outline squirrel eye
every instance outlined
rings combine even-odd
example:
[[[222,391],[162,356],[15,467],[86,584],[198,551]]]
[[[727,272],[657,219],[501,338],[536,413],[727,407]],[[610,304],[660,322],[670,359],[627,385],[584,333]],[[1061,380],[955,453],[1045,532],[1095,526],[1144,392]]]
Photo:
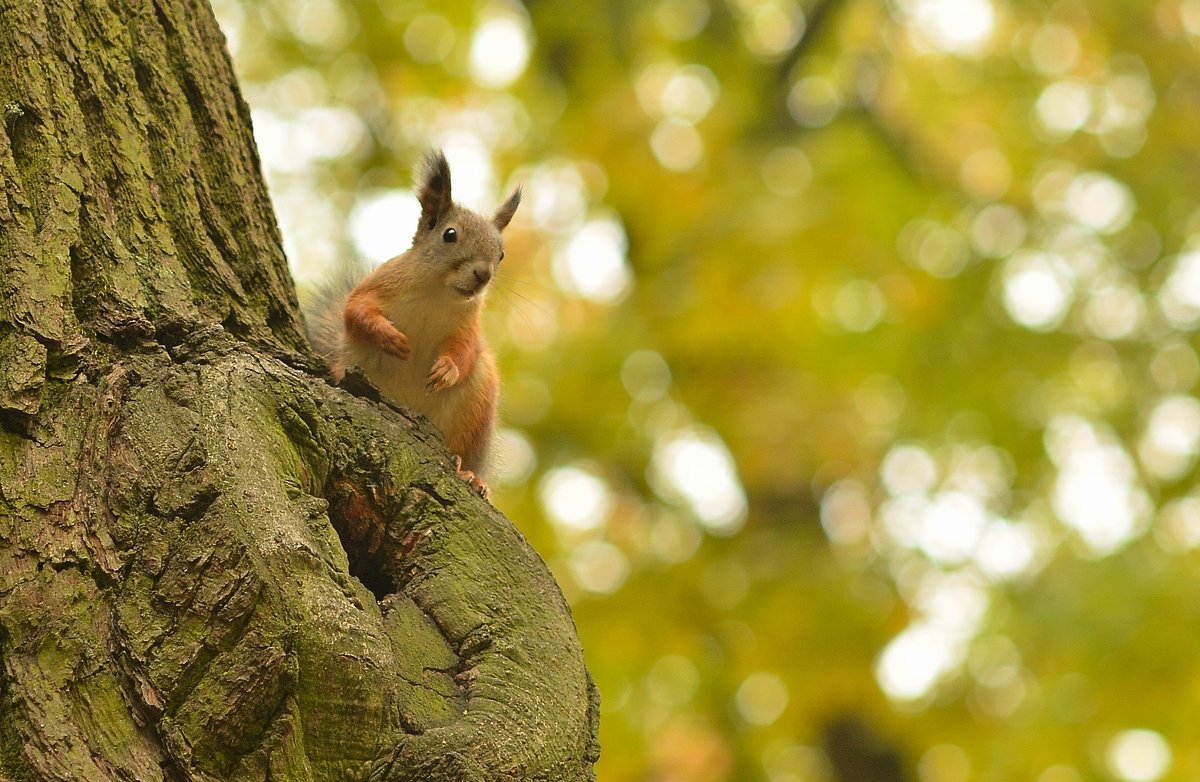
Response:
[[[505,257],[505,255],[504,251],[502,251],[499,257],[498,262],[503,261]]]
[[[443,237],[444,241],[448,243],[452,243],[456,242],[457,238],[457,231],[453,228],[449,228],[444,232]]]

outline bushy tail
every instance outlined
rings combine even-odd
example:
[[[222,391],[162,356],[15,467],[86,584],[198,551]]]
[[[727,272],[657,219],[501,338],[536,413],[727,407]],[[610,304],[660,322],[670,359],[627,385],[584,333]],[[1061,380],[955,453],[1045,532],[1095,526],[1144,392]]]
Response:
[[[367,272],[365,265],[360,262],[349,261],[340,265],[327,280],[301,292],[301,307],[307,335],[317,354],[332,366],[337,365],[342,349],[344,332],[343,311],[346,299],[356,284]]]

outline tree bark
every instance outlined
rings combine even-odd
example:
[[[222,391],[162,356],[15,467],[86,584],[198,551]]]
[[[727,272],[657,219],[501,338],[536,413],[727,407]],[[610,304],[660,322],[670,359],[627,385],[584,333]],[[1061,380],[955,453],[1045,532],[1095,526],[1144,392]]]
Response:
[[[334,389],[309,353],[242,99],[217,25],[205,0],[0,0],[0,265],[0,780],[591,780],[596,757],[597,697],[584,664],[569,609],[546,567],[511,524],[457,479],[439,434],[427,423],[386,402],[358,375]]]

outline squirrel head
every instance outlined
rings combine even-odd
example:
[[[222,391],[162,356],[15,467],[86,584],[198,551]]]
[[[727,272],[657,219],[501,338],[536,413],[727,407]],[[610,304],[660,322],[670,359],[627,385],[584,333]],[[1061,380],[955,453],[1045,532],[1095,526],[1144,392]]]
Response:
[[[521,200],[521,188],[517,188],[489,219],[452,201],[450,168],[444,154],[439,151],[430,151],[424,156],[416,177],[416,187],[421,207],[420,221],[413,242],[412,249],[428,280],[463,302],[476,303],[481,301],[504,255],[504,249],[501,233],[511,220]]]

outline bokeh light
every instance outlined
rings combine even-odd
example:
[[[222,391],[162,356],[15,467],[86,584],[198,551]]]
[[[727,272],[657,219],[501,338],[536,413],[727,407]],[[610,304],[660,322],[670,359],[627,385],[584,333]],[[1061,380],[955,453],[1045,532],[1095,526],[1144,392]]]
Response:
[[[962,748],[951,744],[939,744],[928,749],[922,756],[918,764],[918,773],[920,782],[967,782],[971,773],[970,759]]]
[[[513,14],[491,16],[477,28],[472,39],[470,55],[471,76],[482,85],[495,88],[505,88],[521,76],[526,66],[530,50],[526,29],[519,17]]]
[[[915,33],[922,44],[947,52],[962,54],[971,54],[980,51],[990,40],[996,24],[995,10],[990,0],[900,0],[901,6],[909,16]]]
[[[413,193],[407,190],[390,190],[365,193],[361,195],[351,211],[348,220],[348,231],[356,249],[362,257],[375,264],[383,262],[407,249],[410,237],[415,234],[420,214],[420,207]]]
[[[1108,430],[1076,418],[1060,418],[1052,421],[1047,433],[1047,449],[1059,470],[1053,495],[1053,505],[1063,522],[1078,533],[1088,549],[1100,555],[1111,553],[1128,542],[1145,528],[1151,507],[1149,498],[1140,486],[1133,461]]]
[[[726,535],[735,533],[744,522],[747,509],[745,495],[737,476],[736,467],[728,450],[714,433],[701,429],[691,429],[674,433],[661,439],[655,447],[652,476],[661,493],[668,497],[681,497],[703,526],[715,533]]]
[[[1129,782],[1152,782],[1161,779],[1171,765],[1172,754],[1169,746],[1159,733],[1143,729],[1131,729],[1123,732],[1114,737],[1109,745],[1106,757],[1110,771],[1119,779]]]
[[[547,514],[561,529],[574,532],[584,532],[597,529],[607,521],[612,502],[610,490],[601,478],[588,466],[564,466],[547,473],[541,480],[540,495]]]
[[[788,690],[782,679],[773,673],[765,672],[758,672],[747,677],[738,688],[735,699],[738,714],[751,725],[769,725],[781,717],[788,704]]]
[[[902,702],[917,700],[927,695],[942,678],[957,668],[964,658],[963,642],[948,630],[927,624],[919,624],[908,628],[885,647],[876,664],[875,673],[880,685],[888,696]]]
[[[627,241],[621,224],[614,218],[596,218],[583,225],[570,239],[556,256],[553,268],[556,281],[563,290],[599,302],[611,302],[621,297],[633,282],[626,259]]]

